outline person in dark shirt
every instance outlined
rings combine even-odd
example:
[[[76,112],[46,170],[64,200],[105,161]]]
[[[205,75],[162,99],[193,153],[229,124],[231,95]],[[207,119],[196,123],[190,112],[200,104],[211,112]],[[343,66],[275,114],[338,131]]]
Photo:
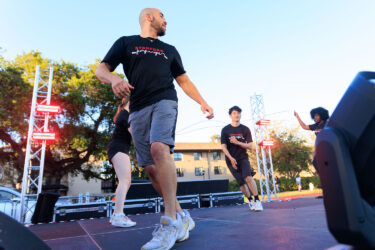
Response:
[[[116,198],[115,203],[114,212],[110,219],[110,223],[114,226],[119,227],[131,227],[137,225],[123,213],[125,199],[131,183],[131,165],[129,155],[131,140],[131,136],[128,130],[129,103],[127,98],[123,98],[121,105],[120,105],[114,118],[115,128],[113,132],[112,139],[107,148],[108,158],[114,167],[118,180],[119,180],[115,195]]]
[[[223,128],[221,132],[221,137],[222,151],[224,152],[227,166],[236,180],[242,192],[249,200],[249,206],[250,210],[259,211],[263,210],[262,204],[259,199],[257,187],[255,181],[254,181],[247,151],[252,149],[252,139],[250,129],[240,123],[241,115],[241,110],[238,106],[234,106],[229,109],[229,115],[232,121],[231,123]],[[254,199],[252,198],[251,193],[254,195]],[[250,193],[248,189],[252,192]]]
[[[310,111],[311,118],[315,121],[315,123],[310,125],[306,125],[301,119],[299,116],[299,115],[295,110],[294,114],[302,128],[306,130],[310,130],[315,132],[316,135],[323,129],[326,123],[329,118],[329,111],[321,107],[317,107],[319,108],[315,108]]]
[[[164,198],[165,212],[160,221],[160,229],[153,234],[153,239],[142,247],[142,249],[170,249],[178,241],[186,240],[189,236],[189,232],[195,225],[187,210],[182,210],[176,198],[177,180],[174,162],[170,155],[173,151],[178,108],[176,91],[173,82],[176,81],[186,94],[200,105],[203,113],[208,112],[207,118],[211,119],[214,115],[212,109],[202,97],[185,72],[180,55],[175,47],[159,40],[158,37],[165,35],[167,23],[162,12],[153,8],[148,8],[141,11],[139,21],[141,28],[141,35],[125,36],[118,39],[111,48],[98,67],[96,73],[98,79],[105,83],[111,84],[115,95],[120,98],[130,96],[130,113],[129,118],[130,128],[136,150],[138,164],[143,167],[157,192]],[[112,73],[120,63],[123,66],[127,81]]]

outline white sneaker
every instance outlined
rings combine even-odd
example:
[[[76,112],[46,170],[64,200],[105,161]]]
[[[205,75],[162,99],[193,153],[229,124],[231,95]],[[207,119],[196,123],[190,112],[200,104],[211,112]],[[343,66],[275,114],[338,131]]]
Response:
[[[257,200],[255,203],[254,209],[255,207],[254,211],[261,212],[259,211],[263,211],[263,207],[261,202],[259,201],[261,200]]]
[[[185,215],[189,220],[189,231],[192,231],[195,227],[195,223],[191,216],[190,217],[190,212],[189,214],[188,210],[184,209],[183,211],[185,214]]]
[[[180,242],[184,241],[189,238],[189,219],[186,213],[185,216],[181,216],[180,213],[177,213],[177,219],[180,220],[178,231],[178,234],[176,242]]]
[[[248,202],[249,206],[249,209],[252,211],[256,210],[255,209],[255,204],[254,200],[250,200],[249,204]]]
[[[109,221],[109,223],[112,223],[113,219],[115,215],[114,213],[113,213],[110,218]]]
[[[172,248],[175,243],[177,239],[178,233],[178,227],[179,229],[181,223],[181,219],[178,219],[174,221],[171,217],[165,216],[161,216],[160,223],[160,225],[156,228],[152,234],[153,238],[140,249],[143,250],[168,250]]]
[[[119,227],[132,227],[136,225],[136,222],[133,221],[129,218],[123,214],[117,215],[113,214],[111,217],[110,222],[112,225],[112,226]]]

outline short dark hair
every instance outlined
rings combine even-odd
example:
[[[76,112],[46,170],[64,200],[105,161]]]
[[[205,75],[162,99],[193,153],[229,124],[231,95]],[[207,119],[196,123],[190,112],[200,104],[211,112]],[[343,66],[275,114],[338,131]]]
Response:
[[[234,106],[230,108],[229,111],[229,116],[232,112],[232,111],[236,110],[237,111],[240,113],[242,112],[241,108],[238,107],[238,106]]]
[[[321,107],[317,107],[319,108],[315,108],[310,111],[311,118],[314,119],[314,117],[317,113],[320,116],[321,120],[325,121],[329,118],[329,114],[328,110],[325,109]]]

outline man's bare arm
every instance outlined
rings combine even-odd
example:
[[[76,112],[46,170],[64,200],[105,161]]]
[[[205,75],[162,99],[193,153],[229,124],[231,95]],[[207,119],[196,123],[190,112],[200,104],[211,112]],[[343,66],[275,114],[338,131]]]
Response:
[[[230,160],[232,165],[234,169],[237,169],[237,162],[230,154],[227,148],[227,145],[225,144],[221,144],[222,150],[224,153],[228,158]]]
[[[236,138],[232,137],[230,138],[230,142],[239,146],[245,149],[251,150],[253,148],[253,144],[251,143],[247,143],[238,141]]]
[[[97,69],[95,74],[98,79],[102,82],[107,84],[111,84],[114,94],[119,98],[125,97],[129,96],[131,89],[135,88],[132,86],[126,81],[117,75],[111,72],[111,68],[109,64],[105,62],[101,63],[100,63]]]
[[[236,144],[245,149],[252,150],[253,148],[253,144],[251,143],[247,143],[239,142],[239,144]]]
[[[95,73],[96,77],[102,82],[107,84],[111,84],[113,79],[117,78],[121,78],[120,77],[110,72],[111,68],[109,64],[105,62],[101,63],[100,63]]]
[[[229,159],[232,158],[232,157],[229,152],[227,148],[227,145],[225,144],[221,144],[221,147],[223,152]]]
[[[176,77],[176,80],[179,85],[187,95],[201,105],[201,109],[204,114],[208,112],[207,118],[210,119],[214,117],[213,109],[209,106],[200,94],[196,87],[194,85],[186,74],[179,75],[181,76]]]

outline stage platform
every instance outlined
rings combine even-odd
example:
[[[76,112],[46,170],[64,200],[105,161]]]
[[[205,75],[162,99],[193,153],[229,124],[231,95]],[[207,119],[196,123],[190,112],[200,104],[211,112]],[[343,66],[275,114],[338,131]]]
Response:
[[[326,223],[325,213],[322,199],[306,198],[302,198],[294,200],[278,202],[263,203],[264,212],[253,212],[249,210],[247,204],[221,207],[194,209],[189,211],[196,223],[196,228],[191,232],[188,240],[181,243],[176,243],[173,249],[286,249],[325,249],[338,244],[328,230]],[[53,249],[112,249],[140,249],[142,245],[151,239],[151,234],[159,220],[161,214],[145,214],[130,216],[132,220],[137,221],[137,226],[132,228],[115,228],[110,225],[107,218],[48,224],[30,226],[29,229],[39,236]]]

